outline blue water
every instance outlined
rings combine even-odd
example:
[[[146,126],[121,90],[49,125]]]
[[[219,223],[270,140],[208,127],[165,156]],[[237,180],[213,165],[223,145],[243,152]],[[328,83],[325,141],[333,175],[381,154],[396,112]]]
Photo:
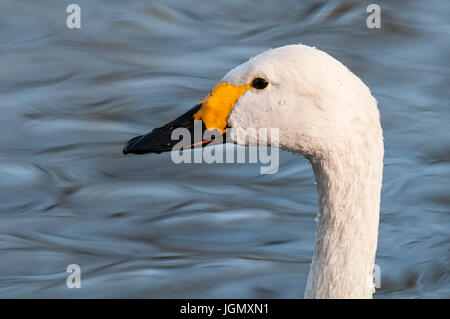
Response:
[[[81,29],[66,28],[66,1],[3,0],[0,9],[0,297],[65,298],[94,297],[302,298],[313,250],[317,198],[312,170],[305,159],[282,151],[277,175],[260,175],[258,164],[175,165],[168,154],[123,157],[120,149],[128,139],[169,121],[195,104],[231,68],[266,49],[299,42],[322,49],[343,62],[368,85],[379,102],[386,149],[379,242],[376,262],[381,268],[381,288],[377,289],[376,298],[450,298],[450,102],[450,4],[446,0],[379,2],[382,12],[382,28],[370,30],[366,26],[366,1],[198,1],[75,1],[82,9]],[[73,263],[81,266],[81,289],[66,288],[66,266]]]

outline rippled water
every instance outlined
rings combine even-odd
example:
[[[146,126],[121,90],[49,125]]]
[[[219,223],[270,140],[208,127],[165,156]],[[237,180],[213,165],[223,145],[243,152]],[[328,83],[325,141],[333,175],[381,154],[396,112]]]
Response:
[[[125,141],[175,117],[199,100],[232,67],[267,48],[301,42],[321,49],[338,58],[366,82],[379,102],[386,148],[379,245],[376,263],[381,267],[382,281],[375,297],[389,298],[404,297],[450,297],[450,193],[450,68],[450,4],[446,1],[379,1],[382,11],[382,29],[370,31],[365,25],[367,3],[359,1],[194,1],[76,1],[82,8],[82,29],[72,31],[66,27],[66,1],[1,1],[0,10],[0,297],[302,297],[313,249],[317,197],[311,168],[303,158],[282,152],[280,171],[274,175],[259,175],[259,164],[174,165],[169,154],[124,157],[120,151]],[[80,264],[82,271],[82,289],[66,288],[67,264]]]

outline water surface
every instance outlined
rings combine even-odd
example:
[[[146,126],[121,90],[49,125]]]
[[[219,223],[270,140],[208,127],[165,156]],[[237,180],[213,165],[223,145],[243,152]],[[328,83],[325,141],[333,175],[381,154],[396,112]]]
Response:
[[[0,9],[0,297],[127,297],[302,298],[313,250],[317,198],[312,170],[305,159],[282,151],[279,173],[272,175],[259,175],[259,165],[244,164],[234,165],[216,164],[174,165],[169,154],[124,157],[120,151],[126,140],[164,123],[193,106],[231,68],[266,49],[299,42],[322,49],[343,62],[368,85],[379,102],[386,149],[379,243],[376,262],[381,268],[381,286],[375,298],[450,298],[450,226],[450,67],[450,4],[445,0],[379,2],[382,9],[382,29],[368,30],[365,1],[198,1],[77,1],[82,10],[82,29],[72,31],[66,27],[66,1],[3,0]],[[79,264],[82,270],[82,289],[68,289],[65,284],[68,264]]]

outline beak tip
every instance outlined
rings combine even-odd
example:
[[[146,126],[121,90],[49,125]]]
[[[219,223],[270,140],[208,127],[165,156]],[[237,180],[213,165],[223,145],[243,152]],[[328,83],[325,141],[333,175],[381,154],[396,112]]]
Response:
[[[127,149],[125,145],[122,150],[123,155],[127,155],[129,152],[128,153]]]

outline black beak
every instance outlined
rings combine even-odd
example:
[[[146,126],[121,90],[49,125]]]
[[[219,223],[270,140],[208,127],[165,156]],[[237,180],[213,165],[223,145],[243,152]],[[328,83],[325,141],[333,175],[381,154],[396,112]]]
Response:
[[[127,154],[132,153],[136,154],[155,153],[160,153],[173,150],[171,149],[180,142],[183,149],[206,146],[214,140],[214,136],[222,135],[217,130],[217,134],[211,134],[211,138],[203,140],[203,135],[206,129],[203,123],[201,129],[201,135],[194,131],[194,115],[203,105],[200,103],[173,121],[168,123],[161,127],[156,128],[149,133],[145,135],[138,136],[133,138],[128,141],[123,149],[123,154]],[[190,138],[186,139],[176,135],[176,139],[172,139],[172,132],[178,128],[184,128],[188,130]],[[226,141],[223,137],[223,143]]]

